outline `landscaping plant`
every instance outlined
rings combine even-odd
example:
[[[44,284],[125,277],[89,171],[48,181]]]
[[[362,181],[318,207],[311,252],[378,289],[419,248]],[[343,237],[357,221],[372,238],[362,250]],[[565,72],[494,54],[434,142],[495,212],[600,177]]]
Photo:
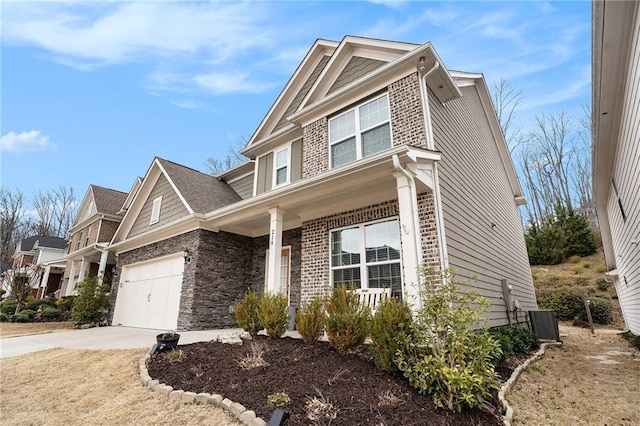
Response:
[[[341,286],[334,289],[332,296],[329,298],[325,306],[327,316],[325,329],[327,333],[330,345],[342,353],[347,353],[362,345],[368,334],[368,325],[370,314],[370,308],[360,303],[359,298],[357,294],[348,290],[346,286]]]
[[[415,346],[428,348],[427,353],[398,351],[397,365],[412,386],[422,394],[430,394],[436,406],[458,411],[467,408],[481,407],[492,389],[496,389],[499,385],[491,360],[493,355],[500,351],[499,344],[486,330],[486,323],[481,318],[489,306],[489,302],[474,291],[462,293],[452,271],[448,270],[440,277],[434,274],[433,270],[424,270],[423,275],[422,308],[418,310],[415,319]]]
[[[370,336],[372,341],[370,349],[374,355],[375,363],[380,367],[388,371],[398,371],[396,360],[396,352],[401,349],[401,342],[405,342],[412,335],[412,315],[410,306],[405,302],[401,301],[394,297],[382,299],[378,305],[375,313],[372,318],[370,325]]]
[[[302,307],[296,312],[296,329],[304,342],[308,344],[317,342],[322,337],[324,329],[324,325],[326,320],[324,299],[317,295],[311,301],[302,305]]]
[[[241,301],[235,304],[235,309],[234,309],[236,320],[239,326],[249,333],[254,337],[263,328],[260,322],[259,316],[260,302],[260,295],[256,292],[252,290],[248,290],[243,297]]]
[[[285,331],[287,330],[290,318],[287,311],[288,303],[287,297],[279,293],[266,293],[261,297],[258,316],[260,323],[265,330],[268,336],[275,339],[280,338]]]
[[[105,320],[108,312],[109,304],[108,298],[106,295],[110,288],[110,285],[104,282],[100,283],[98,276],[90,276],[75,285],[78,294],[74,302],[71,314],[71,319],[76,325],[100,323]]]
[[[540,345],[537,335],[527,328],[512,326],[503,326],[490,329],[489,332],[500,344],[502,353],[496,357],[496,361],[498,362],[508,358],[516,354],[524,354],[534,349],[538,349]]]

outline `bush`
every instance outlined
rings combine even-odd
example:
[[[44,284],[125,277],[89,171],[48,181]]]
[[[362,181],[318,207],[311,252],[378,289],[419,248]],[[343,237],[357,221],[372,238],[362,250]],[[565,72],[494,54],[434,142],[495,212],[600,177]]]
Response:
[[[86,324],[93,324],[102,322],[106,317],[108,312],[109,302],[106,295],[110,288],[109,284],[104,282],[100,285],[98,276],[90,276],[75,285],[79,295],[75,299],[71,313],[71,318],[77,325]]]
[[[17,322],[24,323],[32,321],[35,315],[35,311],[27,309],[24,309],[14,316],[14,321]]]
[[[598,278],[596,281],[596,285],[599,291],[607,291],[611,288],[612,284],[613,283],[609,280],[605,278]]]
[[[25,307],[28,309],[32,310],[37,311],[40,306],[44,307],[46,306],[55,307],[55,303],[52,299],[48,299],[44,298],[46,299],[38,299],[32,300],[26,303]]]
[[[581,257],[577,255],[573,255],[569,257],[568,261],[575,264],[580,263]]]
[[[359,296],[355,293],[347,290],[344,285],[334,289],[332,295],[327,302],[325,308],[327,313],[326,326],[326,330],[329,340],[329,344],[341,353],[347,353],[362,345],[368,333],[368,324],[370,313],[370,309],[359,302]]]
[[[17,305],[17,301],[15,300],[6,300],[0,304],[0,308],[1,312],[5,314],[10,316],[15,314],[15,312]]]
[[[296,313],[296,329],[304,342],[308,344],[317,342],[323,334],[326,317],[324,309],[324,300],[320,296],[316,296],[309,302],[304,304]]]
[[[60,310],[54,307],[48,306],[43,306],[42,315],[41,317],[45,319],[51,319],[49,320],[60,319],[62,315],[62,314]]]
[[[396,298],[388,298],[382,300],[379,304],[370,324],[370,336],[372,341],[370,349],[374,355],[376,364],[385,370],[390,371],[398,371],[398,367],[396,363],[396,352],[402,348],[402,342],[406,342],[412,336],[412,314],[410,306],[405,302],[400,301]]]
[[[76,298],[75,294],[70,296],[64,296],[56,301],[55,303],[58,309],[62,312],[69,312],[72,310],[74,301]]]
[[[510,357],[516,354],[525,354],[534,349],[538,349],[540,345],[537,335],[527,328],[508,326],[503,326],[490,329],[489,333],[499,341],[502,351],[502,356],[496,361],[501,361]]]
[[[1,312],[0,313],[0,322],[10,322],[12,318],[10,315],[6,315],[5,313]]]
[[[481,407],[492,389],[497,389],[499,385],[491,360],[494,354],[501,352],[499,344],[486,330],[485,323],[481,318],[488,308],[489,302],[475,292],[461,293],[455,280],[452,270],[444,271],[443,281],[434,276],[432,271],[422,271],[425,278],[424,290],[421,295],[423,305],[416,315],[415,328],[415,345],[430,347],[430,353],[417,356],[399,350],[397,360],[397,365],[412,386],[421,394],[430,393],[436,406],[458,411],[467,408]]]
[[[554,221],[547,221],[540,226],[532,222],[525,235],[525,239],[530,265],[539,265],[543,264],[548,265],[559,264],[565,259],[566,253],[565,247],[567,240],[564,234]]]
[[[561,206],[556,206],[556,221],[559,228],[566,237],[566,243],[565,248],[567,257],[576,255],[582,257],[596,253],[597,246],[594,234],[586,218],[580,214],[576,214],[572,208]]]
[[[287,311],[288,304],[287,297],[279,293],[267,293],[262,295],[259,307],[259,321],[269,337],[276,339],[281,337],[288,328],[289,320],[290,318]]]
[[[234,309],[236,320],[239,326],[249,333],[254,336],[263,328],[260,322],[259,316],[260,300],[260,295],[256,292],[252,290],[248,290],[245,294],[240,302],[236,303]]]
[[[572,289],[560,288],[556,289],[537,290],[537,298],[539,306],[543,309],[554,309],[557,320],[573,320],[576,318],[586,321],[587,317],[583,299],[586,295],[579,291]],[[597,297],[590,297],[591,303],[590,308],[593,322],[600,324],[608,324],[612,321],[611,310],[611,302],[609,299]]]

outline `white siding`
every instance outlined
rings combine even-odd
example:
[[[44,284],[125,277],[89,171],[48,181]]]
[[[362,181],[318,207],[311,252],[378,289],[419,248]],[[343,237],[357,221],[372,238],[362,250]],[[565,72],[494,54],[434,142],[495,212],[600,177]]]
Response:
[[[439,168],[440,184],[446,237],[450,266],[454,267],[459,281],[473,281],[473,277],[477,276],[475,283],[478,291],[490,300],[491,308],[487,316],[491,326],[507,324],[506,304],[501,298],[502,292],[501,279],[506,279],[513,287],[511,298],[519,301],[523,310],[537,309],[530,269],[525,246],[522,223],[506,173],[475,87],[469,86],[461,89],[463,97],[442,106],[435,97],[430,95],[430,102],[436,148],[443,152]],[[524,313],[519,313],[519,320],[523,319]]]
[[[613,175],[627,219],[623,221],[615,192],[611,186],[607,208],[618,275],[616,287],[627,327],[636,335],[640,335],[640,48],[639,44],[640,24],[639,12],[636,12],[631,47],[629,64],[622,103],[618,140],[618,145],[613,168]]]

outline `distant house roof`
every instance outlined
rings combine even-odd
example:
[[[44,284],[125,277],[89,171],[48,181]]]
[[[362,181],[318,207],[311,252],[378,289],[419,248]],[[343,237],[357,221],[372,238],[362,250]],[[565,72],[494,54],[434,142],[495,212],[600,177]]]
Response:
[[[217,209],[241,200],[241,197],[228,185],[215,177],[161,158],[156,158],[184,199],[194,212],[199,213],[207,213]]]
[[[16,251],[19,252],[28,252],[32,250],[37,241],[38,247],[43,247],[59,249],[65,249],[67,246],[67,242],[64,238],[44,236],[32,236],[22,240],[18,243]]]
[[[95,185],[91,185],[96,209],[98,213],[113,215],[117,215],[125,201],[127,197],[127,193]]]

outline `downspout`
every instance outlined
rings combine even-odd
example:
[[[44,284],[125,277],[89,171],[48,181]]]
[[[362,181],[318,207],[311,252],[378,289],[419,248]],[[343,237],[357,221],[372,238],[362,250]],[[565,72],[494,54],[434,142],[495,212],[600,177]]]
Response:
[[[435,219],[436,223],[440,256],[439,256],[441,272],[444,272],[448,267],[448,256],[446,244],[445,231],[441,198],[439,184],[438,165],[435,161],[433,164],[433,178],[434,186],[433,190]],[[426,80],[428,76],[437,70],[440,65],[437,60],[433,67],[420,77],[420,91],[423,101],[423,116],[425,124],[425,129],[427,149],[431,150],[435,150],[435,145],[430,114],[427,84]],[[421,57],[419,65],[419,72],[424,70],[424,57]]]

